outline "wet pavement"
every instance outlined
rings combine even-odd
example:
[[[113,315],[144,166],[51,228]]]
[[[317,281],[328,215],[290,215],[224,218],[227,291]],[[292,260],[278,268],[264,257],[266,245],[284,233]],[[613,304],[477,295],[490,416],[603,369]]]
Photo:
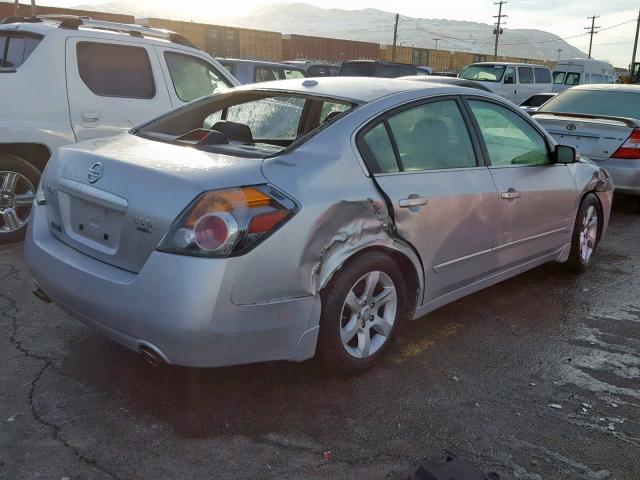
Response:
[[[354,379],[332,378],[311,361],[303,364],[276,363],[211,370],[150,367],[136,355],[100,337],[52,305],[45,305],[34,299],[20,244],[0,248],[0,478],[5,479],[360,479],[405,479],[426,458],[443,458],[445,449],[505,479],[640,479],[640,217],[630,204],[617,205],[608,238],[601,244],[594,267],[582,277],[570,274],[557,264],[547,265],[457,302],[410,324],[385,361],[375,370]]]

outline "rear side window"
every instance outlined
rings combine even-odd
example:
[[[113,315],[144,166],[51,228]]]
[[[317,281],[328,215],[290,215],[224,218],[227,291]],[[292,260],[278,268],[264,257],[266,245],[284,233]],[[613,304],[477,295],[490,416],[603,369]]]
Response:
[[[41,41],[41,37],[36,36],[16,35],[4,35],[0,37],[0,68],[16,69],[24,63]]]
[[[576,73],[570,72],[571,73],[567,73],[564,84],[568,85],[578,85],[580,80],[580,73]]]
[[[518,69],[519,79],[519,83],[522,84],[533,84],[534,82],[534,76],[533,69],[529,67],[519,67]]]
[[[187,102],[212,94],[228,90],[230,86],[213,66],[201,59],[188,55],[166,51],[164,55],[171,78],[176,94],[182,101]]]
[[[151,64],[146,49],[140,47],[88,42],[81,42],[76,45],[79,73],[81,78],[87,87],[95,94],[99,96],[148,99],[153,98],[155,94],[155,84]]]
[[[536,68],[534,69],[535,79],[535,83],[540,84],[540,83],[549,84],[552,82],[551,75],[550,71],[546,69],[540,68]]]
[[[553,74],[553,83],[556,84],[563,84],[565,79],[566,73],[566,72],[559,71],[555,71]]]
[[[294,79],[303,78],[305,77],[305,73],[301,70],[297,69],[289,69],[285,68],[284,71],[284,75],[286,79]]]
[[[255,69],[255,82],[262,82],[278,80],[284,79],[284,71],[280,69],[271,67],[257,66]]]
[[[384,123],[380,123],[369,131],[362,137],[364,148],[366,151],[365,156],[369,158],[375,162],[377,168],[373,168],[378,173],[391,173],[398,172],[399,170],[392,144],[387,132]]]

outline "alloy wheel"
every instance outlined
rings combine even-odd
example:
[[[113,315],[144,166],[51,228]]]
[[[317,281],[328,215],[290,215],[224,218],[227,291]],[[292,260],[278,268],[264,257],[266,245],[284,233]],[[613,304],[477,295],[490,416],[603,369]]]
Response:
[[[36,195],[34,186],[27,178],[19,173],[11,171],[0,171],[0,234],[6,234],[15,232],[24,227],[28,220],[31,212],[31,208]]]
[[[588,263],[590,260],[596,247],[598,230],[598,213],[595,206],[591,205],[587,209],[583,218],[581,226],[580,239],[580,256],[583,262]]]
[[[364,359],[374,355],[387,341],[393,330],[397,315],[398,301],[396,288],[390,276],[383,272],[375,271],[366,274],[359,279],[350,290],[342,307],[340,322],[340,334],[343,346],[347,353],[355,358]]]

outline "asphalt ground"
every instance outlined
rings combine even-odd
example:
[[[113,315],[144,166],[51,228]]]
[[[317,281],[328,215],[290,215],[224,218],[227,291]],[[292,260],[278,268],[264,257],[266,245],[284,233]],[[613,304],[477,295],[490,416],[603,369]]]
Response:
[[[633,204],[618,200],[608,237],[601,243],[593,269],[581,276],[568,273],[560,265],[549,264],[454,303],[408,325],[382,365],[358,378],[343,379],[330,375],[312,361],[301,364],[276,363],[206,370],[149,366],[136,355],[100,337],[53,305],[44,305],[32,296],[30,278],[19,244],[0,247],[0,479],[404,479],[427,459],[443,459],[445,449],[504,479],[640,479],[640,215]]]

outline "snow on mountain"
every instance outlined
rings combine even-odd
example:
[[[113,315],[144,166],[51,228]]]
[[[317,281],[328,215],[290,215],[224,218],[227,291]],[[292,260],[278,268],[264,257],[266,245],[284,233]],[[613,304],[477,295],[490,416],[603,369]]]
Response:
[[[172,7],[165,3],[158,4],[150,0],[116,0],[102,5],[82,8],[118,13],[126,13],[137,16],[149,16],[236,26],[282,32],[391,44],[393,36],[394,13],[373,9],[355,10],[325,9],[302,3],[264,5],[244,14],[231,17],[221,17],[215,13],[215,3],[209,12],[202,10],[202,3],[185,1],[178,7]],[[493,26],[482,23],[436,19],[413,18],[401,16],[398,31],[398,42],[404,45],[428,48],[434,48],[434,36],[440,38],[437,49],[463,51],[493,55]],[[505,29],[500,39],[499,55],[552,60],[558,57],[558,49],[562,49],[562,58],[586,57],[585,53],[569,44],[556,35],[545,31],[532,29]]]

